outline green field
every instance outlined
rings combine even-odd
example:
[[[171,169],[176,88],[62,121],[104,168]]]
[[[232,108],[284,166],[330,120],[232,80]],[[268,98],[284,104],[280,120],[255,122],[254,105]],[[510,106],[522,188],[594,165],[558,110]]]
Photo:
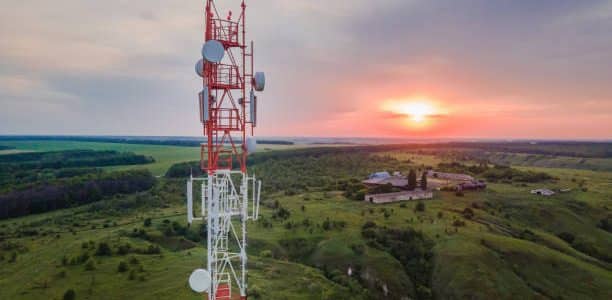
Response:
[[[379,205],[346,199],[339,183],[352,178],[360,179],[371,170],[430,166],[449,161],[449,157],[396,151],[357,154],[346,153],[307,155],[283,158],[267,160],[254,166],[268,185],[262,200],[262,219],[249,225],[249,268],[251,299],[486,299],[612,299],[612,233],[599,227],[600,221],[611,217],[612,201],[612,172],[585,170],[567,167],[547,168],[520,163],[519,170],[545,172],[556,179],[535,183],[510,181],[490,183],[486,190],[459,195],[452,192],[436,192],[433,200],[424,201],[424,210],[417,210],[417,201]],[[185,225],[184,180],[161,178],[151,191],[118,197],[89,205],[19,218],[0,221],[0,259],[0,299],[61,299],[66,290],[73,289],[77,299],[202,299],[187,288],[188,274],[197,267],[204,265],[204,248],[175,233],[163,233],[168,223]],[[154,157],[157,162],[146,166],[159,175],[176,162],[198,160],[197,148],[72,142],[12,142],[7,144],[21,150],[43,151],[48,150],[85,149],[129,151]],[[368,221],[375,222],[378,229],[414,229],[432,243],[432,249],[417,249],[433,254],[428,260],[405,266],[396,253],[382,246],[389,241],[374,241],[362,235],[362,227]],[[129,253],[121,256],[118,249],[125,242],[138,249],[153,245],[161,246],[160,254]],[[549,197],[530,195],[529,190],[540,187],[572,190]],[[76,258],[84,253],[91,255],[93,270],[87,270],[87,263],[63,264],[62,257]],[[113,256],[95,256],[95,248],[102,242],[110,244]],[[430,274],[415,290],[415,278],[424,274]],[[128,264],[127,272],[118,272],[118,266],[122,260]],[[281,207],[291,214],[287,217],[277,217]],[[133,233],[142,229],[147,233],[147,240]],[[349,267],[360,271],[352,277],[346,275]],[[564,233],[573,236],[572,242],[561,239]],[[146,218],[151,218],[151,226],[144,225]],[[274,188],[278,182],[286,188]],[[96,247],[85,247],[91,241]]]
[[[100,150],[113,150],[121,152],[132,152],[153,157],[155,162],[146,166],[155,176],[163,176],[170,166],[178,162],[199,160],[201,150],[197,147],[167,146],[132,144],[108,143],[91,142],[69,141],[5,141],[1,144],[16,148],[13,150],[0,151],[0,155],[28,151],[57,151],[77,149]],[[262,151],[297,148],[301,146],[287,145],[259,145],[257,150]],[[133,166],[125,167],[111,167],[108,169],[120,169],[133,168]]]

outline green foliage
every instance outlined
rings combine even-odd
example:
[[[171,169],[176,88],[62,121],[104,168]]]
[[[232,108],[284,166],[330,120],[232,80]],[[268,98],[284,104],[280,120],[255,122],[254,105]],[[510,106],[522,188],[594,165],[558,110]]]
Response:
[[[597,226],[601,229],[606,231],[612,233],[612,216],[609,216],[605,218],[600,220]]]
[[[64,293],[63,298],[63,300],[75,300],[76,298],[76,294],[74,290],[73,289],[69,289]]]
[[[543,172],[523,171],[516,169],[504,166],[496,166],[480,174],[479,175],[485,178],[489,181],[494,182],[506,180],[518,182],[523,182],[534,183],[552,180],[554,178],[548,174]]]
[[[106,174],[98,174],[58,180],[40,185],[31,186],[24,189],[0,195],[0,219],[39,213],[63,208],[91,203],[113,195],[132,193],[150,189],[155,184],[155,179],[148,170],[130,170],[128,171],[119,171]]]
[[[418,299],[431,299],[432,297],[430,280],[433,269],[433,252],[432,250],[434,243],[423,235],[424,234],[411,228],[401,229],[394,229],[383,227],[379,227],[374,223],[366,223],[362,228],[362,236],[368,240],[370,245],[381,250],[388,252],[400,262],[414,284],[415,293]]]
[[[294,261],[303,262],[316,248],[317,241],[312,239],[300,238],[287,238],[285,239],[280,239],[279,244],[285,251],[288,259]]]
[[[153,158],[142,155],[137,155],[133,153],[123,153],[115,151],[72,150],[65,151],[41,152],[28,152],[4,155],[0,155],[0,172],[13,172],[21,170],[31,170],[54,169],[82,167],[125,165],[144,164],[155,162]]]
[[[418,212],[424,212],[425,210],[425,203],[421,201],[419,201],[415,207],[415,211]]]
[[[117,270],[119,273],[123,273],[128,271],[128,264],[124,261],[120,261],[118,265]]]
[[[98,245],[98,246],[95,253],[96,256],[112,256],[112,251],[110,246],[105,242],[100,242]]]
[[[84,268],[85,268],[86,271],[90,271],[95,270],[95,261],[94,263],[93,259],[89,258],[85,264]]]
[[[474,216],[475,215],[473,210],[469,207],[468,207],[464,209],[462,213],[463,217],[467,219],[472,219]]]
[[[559,239],[560,238],[569,244],[573,244],[571,243],[575,240],[575,236],[573,234],[566,232],[562,232],[558,234]]]

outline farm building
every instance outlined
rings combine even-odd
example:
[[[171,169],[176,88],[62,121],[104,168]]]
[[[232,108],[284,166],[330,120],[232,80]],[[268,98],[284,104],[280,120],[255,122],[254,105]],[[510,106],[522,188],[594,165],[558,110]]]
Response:
[[[546,189],[543,188],[539,189],[531,190],[531,194],[547,196],[551,196],[555,194],[555,192],[549,189]]]
[[[378,204],[389,203],[403,201],[407,201],[425,199],[429,199],[433,198],[433,193],[430,191],[417,189],[412,191],[404,191],[392,193],[378,194],[368,194],[364,196],[364,201]]]
[[[381,185],[391,184],[393,187],[405,189],[408,183],[407,177],[403,176],[400,172],[394,172],[392,176],[387,170],[382,172],[378,172],[370,174],[367,179],[362,181],[363,184],[369,187],[373,187]]]

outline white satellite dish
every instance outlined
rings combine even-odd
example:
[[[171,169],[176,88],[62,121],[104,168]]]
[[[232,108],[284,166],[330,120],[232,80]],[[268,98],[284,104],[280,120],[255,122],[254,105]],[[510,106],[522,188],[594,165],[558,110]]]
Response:
[[[205,42],[202,48],[202,55],[206,61],[210,62],[211,63],[220,63],[224,57],[225,49],[222,43],[218,41],[214,40],[210,40],[206,42]]]
[[[250,136],[246,138],[246,149],[248,154],[250,154],[255,153],[257,145],[257,141],[255,137]]]
[[[203,77],[203,70],[204,64],[203,59],[201,59],[196,63],[195,68],[195,70],[197,74],[201,77]]]
[[[264,90],[265,88],[265,76],[264,72],[256,72],[253,78],[253,85],[255,90],[260,92]]]
[[[189,278],[189,284],[192,290],[198,293],[202,293],[206,291],[210,288],[211,280],[211,275],[207,270],[203,269],[197,269],[193,271]]]

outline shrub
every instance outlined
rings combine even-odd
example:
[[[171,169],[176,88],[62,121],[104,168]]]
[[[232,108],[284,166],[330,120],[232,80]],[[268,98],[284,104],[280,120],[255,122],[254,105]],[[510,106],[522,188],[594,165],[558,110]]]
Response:
[[[604,230],[612,233],[612,217],[608,217],[600,220],[597,226],[602,229]]]
[[[146,218],[143,223],[144,226],[146,227],[150,227],[152,223],[152,222],[151,218]]]
[[[72,289],[70,289],[66,291],[63,296],[63,300],[74,300],[76,298],[76,294],[74,290]]]
[[[467,219],[472,219],[474,216],[474,211],[470,208],[468,207],[464,209],[462,213],[463,217]]]
[[[465,226],[465,222],[458,219],[453,222],[453,226],[458,227],[460,227]]]
[[[85,265],[85,269],[86,271],[90,271],[95,270],[95,264],[93,260],[93,259],[89,258],[91,259],[88,259]]]
[[[137,265],[141,263],[140,262],[135,256],[131,256],[129,259],[129,263],[133,265]]]
[[[128,269],[128,265],[125,261],[121,261],[118,265],[117,271],[121,273],[123,273],[127,271]]]
[[[260,256],[266,258],[271,258],[272,256],[272,251],[270,250],[263,250],[260,252]]]
[[[416,206],[415,209],[415,211],[420,212],[424,212],[425,210],[425,204],[423,202],[419,201]]]
[[[560,238],[569,244],[570,244],[574,241],[575,237],[573,234],[566,232],[562,232],[558,234],[559,239]]]
[[[98,256],[110,256],[112,255],[112,251],[109,245],[105,242],[100,242],[98,245],[95,255]]]

